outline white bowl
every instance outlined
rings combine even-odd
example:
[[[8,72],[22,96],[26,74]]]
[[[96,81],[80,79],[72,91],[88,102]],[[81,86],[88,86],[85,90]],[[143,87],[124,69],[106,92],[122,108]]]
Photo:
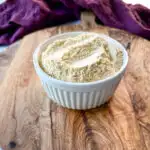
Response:
[[[92,82],[84,83],[80,83],[68,82],[60,80],[53,78],[44,72],[41,68],[39,64],[39,57],[42,51],[45,50],[48,45],[48,44],[57,39],[61,39],[69,36],[75,36],[86,32],[67,32],[69,33],[60,34],[53,36],[46,41],[42,44],[38,46],[33,55],[33,60],[35,69],[38,75],[47,94],[49,98],[58,104],[65,107],[75,109],[88,109],[97,107],[103,104],[108,101],[109,98],[112,97],[124,73],[128,62],[128,55],[125,49],[120,43],[113,39],[107,36],[102,34],[97,34],[101,37],[107,41],[111,44],[112,44],[119,48],[123,53],[123,64],[120,70],[113,75],[105,79]],[[96,34],[98,33],[93,33]]]

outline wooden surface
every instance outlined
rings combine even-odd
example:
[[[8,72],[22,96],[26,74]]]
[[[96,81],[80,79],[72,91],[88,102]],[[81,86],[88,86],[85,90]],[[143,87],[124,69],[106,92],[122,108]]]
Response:
[[[96,25],[87,20],[80,25],[65,26],[47,29],[33,33],[23,38],[16,50],[16,46],[10,46],[8,50],[0,55],[0,77],[1,81],[0,90],[0,144],[5,150],[9,150],[12,144],[8,144],[12,141],[16,143],[14,150],[104,150],[108,149],[113,150],[150,150],[150,58],[150,42],[144,39],[134,36],[123,31],[117,30]],[[67,31],[75,31],[78,30],[88,30],[106,34],[118,40],[127,48],[129,55],[129,64],[126,73],[117,90],[110,102],[98,108],[85,111],[80,111],[65,109],[55,104],[48,99],[33,68],[32,55],[38,44],[49,37],[55,34]],[[13,53],[9,53],[12,49]],[[14,50],[17,53],[14,55]]]

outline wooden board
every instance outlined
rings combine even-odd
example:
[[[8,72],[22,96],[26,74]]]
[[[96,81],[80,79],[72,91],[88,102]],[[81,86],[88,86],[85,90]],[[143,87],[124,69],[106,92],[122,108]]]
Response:
[[[105,149],[116,150],[146,150],[150,149],[150,70],[150,62],[149,58],[150,54],[150,42],[146,40],[127,33],[123,31],[113,29],[91,24],[90,22],[85,25],[84,23],[79,25],[64,26],[42,30],[31,34],[23,38],[11,63],[6,72],[0,87],[0,145],[6,150],[15,145],[11,143],[12,141],[16,143],[14,150],[101,150]],[[32,56],[33,53],[38,44],[49,37],[55,34],[68,31],[75,31],[78,30],[85,30],[103,33],[115,38],[126,46],[129,54],[129,64],[126,73],[117,90],[114,96],[110,101],[110,102],[98,108],[85,111],[81,111],[71,110],[58,106],[48,99],[35,72],[33,67]]]
[[[17,50],[20,43],[19,41],[11,45],[3,51],[1,52],[0,53],[0,85],[1,83],[2,82],[5,75],[6,71],[9,67],[11,62],[15,55],[16,51]]]

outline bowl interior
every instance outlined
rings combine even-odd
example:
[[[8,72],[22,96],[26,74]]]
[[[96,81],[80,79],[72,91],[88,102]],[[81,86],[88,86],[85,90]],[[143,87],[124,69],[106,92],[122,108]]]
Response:
[[[117,41],[103,34],[94,33],[90,32],[84,32],[81,31],[77,32],[69,32],[61,34],[59,34],[55,36],[53,36],[47,40],[39,46],[38,47],[35,51],[33,55],[33,59],[34,65],[38,71],[40,71],[43,76],[49,80],[56,82],[62,83],[62,84],[66,83],[64,84],[79,85],[84,85],[82,84],[86,85],[87,83],[87,85],[100,83],[109,81],[110,80],[117,77],[117,76],[123,72],[124,72],[128,62],[128,56],[127,52],[123,46]],[[76,36],[80,34],[83,33],[89,33],[96,34],[107,41],[110,44],[114,44],[112,45],[120,49],[123,53],[123,64],[119,71],[117,72],[113,75],[101,80],[91,82],[83,83],[80,82],[80,83],[64,81],[60,80],[54,78],[49,76],[48,74],[44,72],[42,68],[40,66],[39,62],[39,58],[43,50],[45,50],[50,43],[58,39],[66,38],[72,36],[70,37]]]

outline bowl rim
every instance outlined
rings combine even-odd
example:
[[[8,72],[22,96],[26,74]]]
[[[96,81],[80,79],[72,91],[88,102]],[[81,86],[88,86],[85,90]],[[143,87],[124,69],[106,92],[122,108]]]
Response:
[[[40,71],[40,72],[44,78],[50,81],[51,80],[52,82],[64,85],[76,86],[80,86],[87,85],[87,86],[100,84],[101,83],[107,82],[116,78],[125,71],[126,68],[128,63],[128,54],[126,50],[122,44],[114,39],[104,34],[92,32],[82,31],[77,31],[73,32],[67,32],[59,34],[52,36],[40,44],[36,49],[33,54],[33,62],[34,66],[37,70],[35,71]],[[53,39],[58,37],[70,35],[80,34],[82,33],[90,33],[98,35],[102,38],[103,38],[108,41],[108,40],[112,42],[120,47],[122,52],[123,52],[123,64],[120,69],[119,71],[118,71],[114,74],[104,79],[94,81],[90,82],[73,82],[60,80],[52,77],[45,72],[44,71],[41,67],[39,63],[39,54],[41,51],[43,46],[48,43]]]

